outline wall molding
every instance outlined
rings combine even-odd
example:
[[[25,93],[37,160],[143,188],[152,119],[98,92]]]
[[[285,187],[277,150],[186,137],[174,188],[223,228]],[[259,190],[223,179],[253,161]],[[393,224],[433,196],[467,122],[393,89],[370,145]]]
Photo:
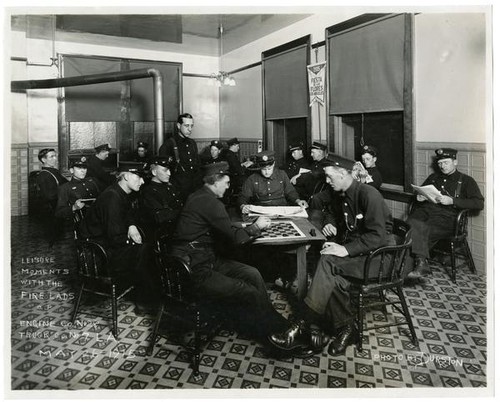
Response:
[[[434,150],[440,148],[446,147],[453,148],[460,152],[460,151],[475,152],[486,152],[486,143],[479,143],[449,142],[416,142],[414,146],[418,149],[430,149]]]

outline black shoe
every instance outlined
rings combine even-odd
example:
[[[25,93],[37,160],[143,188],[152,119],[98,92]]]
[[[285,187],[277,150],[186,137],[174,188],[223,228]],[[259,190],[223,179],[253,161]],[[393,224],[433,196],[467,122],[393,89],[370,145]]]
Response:
[[[307,328],[306,324],[304,320],[299,320],[292,325],[289,329],[283,332],[278,333],[269,335],[268,338],[271,344],[279,349],[289,351],[299,349],[308,345],[305,341],[307,334]]]
[[[346,326],[339,332],[338,336],[333,339],[330,343],[328,350],[328,354],[331,356],[336,356],[345,354],[345,352],[348,346],[355,343],[356,336],[356,332],[357,328],[354,324],[351,324]]]
[[[315,354],[320,353],[321,353],[330,340],[329,336],[318,329],[311,329],[310,334],[310,347]]]
[[[317,353],[313,350],[307,345],[304,345],[291,351],[291,356],[295,358],[305,358],[310,357]]]
[[[415,266],[413,270],[407,275],[407,279],[412,280],[418,280],[422,279],[431,274],[431,271],[427,262],[427,259],[419,257],[417,257],[415,262]]]
[[[135,302],[134,314],[138,316],[143,317],[147,315],[157,315],[158,305],[154,303],[147,303],[139,302]]]

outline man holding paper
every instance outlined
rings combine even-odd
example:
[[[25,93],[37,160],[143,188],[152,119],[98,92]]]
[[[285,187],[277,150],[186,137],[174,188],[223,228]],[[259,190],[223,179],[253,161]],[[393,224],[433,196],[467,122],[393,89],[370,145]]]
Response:
[[[461,209],[482,210],[484,206],[484,199],[476,182],[473,178],[458,171],[456,158],[457,150],[449,148],[440,148],[435,151],[437,164],[440,172],[433,173],[426,179],[421,187],[414,186],[417,192],[417,205],[413,210],[408,218],[407,222],[411,225],[413,242],[412,247],[412,253],[415,259],[414,270],[408,274],[408,279],[420,279],[431,273],[427,261],[429,257],[429,251],[436,242],[440,239],[452,236],[454,232],[454,224],[456,217]],[[428,191],[430,186],[436,187],[432,191]]]

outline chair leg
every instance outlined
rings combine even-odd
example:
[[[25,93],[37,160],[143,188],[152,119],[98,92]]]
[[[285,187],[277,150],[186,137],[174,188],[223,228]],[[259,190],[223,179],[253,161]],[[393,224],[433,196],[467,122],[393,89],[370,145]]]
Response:
[[[380,290],[379,293],[379,298],[381,302],[385,301],[385,298],[384,291]],[[387,319],[387,305],[383,305],[382,307],[381,305],[381,309],[384,314],[386,319]]]
[[[150,356],[152,355],[158,334],[158,332],[162,317],[165,306],[165,303],[162,303],[159,310],[156,320],[152,335],[151,341],[149,346],[147,350],[147,354]]]
[[[201,328],[200,321],[200,312],[196,310],[195,323],[194,341],[193,364],[193,371],[194,375],[198,375],[199,374],[200,352],[200,342],[201,344],[200,333]]]
[[[357,344],[357,348],[360,353],[363,349],[362,345],[363,341],[363,337],[364,315],[364,306],[363,293],[359,291],[358,298],[358,316],[357,321],[358,321],[357,325],[358,325]]]
[[[456,283],[456,257],[457,259],[456,253],[454,240],[450,242],[451,262],[451,279],[453,283]]]
[[[84,284],[82,283],[76,300],[74,310],[72,315],[71,322],[74,323],[76,319],[78,311],[80,306],[81,300],[83,293],[84,288]]]
[[[117,310],[118,310],[117,303],[116,286],[114,283],[111,288],[112,306],[112,333],[115,339],[118,339],[118,329]]]
[[[464,248],[468,266],[469,266],[470,271],[474,274],[478,273],[477,272],[474,261],[467,239],[464,239],[463,244],[464,242],[463,248]]]
[[[404,315],[410,331],[412,339],[412,343],[416,346],[418,346],[418,340],[417,338],[415,329],[411,318],[409,310],[404,296],[403,291],[401,286],[397,286],[397,294],[399,298],[403,311]]]

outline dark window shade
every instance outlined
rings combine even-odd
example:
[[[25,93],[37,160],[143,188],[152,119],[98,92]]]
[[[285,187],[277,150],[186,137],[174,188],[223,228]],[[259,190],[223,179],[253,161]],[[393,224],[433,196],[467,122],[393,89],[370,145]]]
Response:
[[[265,99],[265,116],[266,120],[300,117],[308,117],[308,111],[307,62],[307,58],[308,46],[302,46],[295,49],[287,51],[283,53],[263,59],[264,77]]]
[[[174,64],[147,62],[142,62],[130,61],[130,70],[153,68],[159,70],[162,75],[163,81],[163,99],[164,117],[165,121],[176,121],[179,114],[180,72],[181,64]],[[137,122],[148,121],[154,121],[154,103],[153,82],[152,78],[144,78],[146,79],[131,80],[131,104],[130,119]]]
[[[120,102],[122,83],[120,82],[105,83],[68,87],[65,88],[65,107],[66,121],[120,121]],[[64,77],[70,77],[86,75],[107,73],[120,71],[120,60],[97,59],[91,58],[72,56],[64,56]]]
[[[405,19],[403,15],[395,15],[328,38],[329,50],[330,114],[354,113],[377,111],[402,110],[403,104]]]

